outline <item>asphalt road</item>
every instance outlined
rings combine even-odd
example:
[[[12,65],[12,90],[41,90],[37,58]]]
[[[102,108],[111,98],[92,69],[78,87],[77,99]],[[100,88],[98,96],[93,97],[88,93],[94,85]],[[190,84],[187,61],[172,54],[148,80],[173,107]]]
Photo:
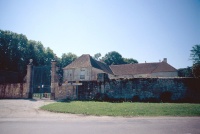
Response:
[[[81,134],[200,134],[200,117],[136,117],[132,118],[116,117],[110,117],[102,116],[104,117],[88,116],[68,114],[53,113],[40,110],[39,111],[39,107],[54,102],[39,100],[41,101],[23,100],[0,100],[0,134],[45,134]]]

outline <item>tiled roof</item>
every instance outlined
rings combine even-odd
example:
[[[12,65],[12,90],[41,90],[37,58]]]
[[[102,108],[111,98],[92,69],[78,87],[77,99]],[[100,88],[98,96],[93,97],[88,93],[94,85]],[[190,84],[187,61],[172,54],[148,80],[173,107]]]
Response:
[[[101,70],[105,72],[106,73],[117,75],[131,75],[144,74],[148,74],[160,72],[173,72],[177,71],[176,69],[167,63],[165,62],[147,63],[131,64],[113,65],[109,66],[102,62],[98,61],[94,59],[88,54],[84,54],[78,58],[73,62],[64,68],[64,69],[77,68],[93,67]]]
[[[109,66],[102,62],[95,60],[88,54],[85,54],[83,55],[78,58],[73,62],[64,68],[63,69],[77,68],[92,67],[99,69],[105,72],[106,73],[112,74],[112,72]]]
[[[172,72],[177,71],[176,69],[167,63],[165,62],[159,62],[157,63],[148,63],[132,64],[115,65],[111,65],[110,67],[113,72],[114,75],[129,75],[144,74],[148,74],[160,72]]]

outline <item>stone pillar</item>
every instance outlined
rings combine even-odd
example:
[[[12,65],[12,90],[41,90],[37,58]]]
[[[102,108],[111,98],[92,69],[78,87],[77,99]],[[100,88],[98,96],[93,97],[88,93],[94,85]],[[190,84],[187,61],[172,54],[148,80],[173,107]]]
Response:
[[[50,99],[53,100],[55,100],[55,91],[56,77],[56,61],[52,61],[51,64],[51,95]]]
[[[27,88],[26,86],[27,90],[27,97],[31,99],[32,99],[32,83],[31,85],[32,81],[32,64],[33,60],[31,59],[30,58],[30,62],[27,66],[27,77],[26,84]]]

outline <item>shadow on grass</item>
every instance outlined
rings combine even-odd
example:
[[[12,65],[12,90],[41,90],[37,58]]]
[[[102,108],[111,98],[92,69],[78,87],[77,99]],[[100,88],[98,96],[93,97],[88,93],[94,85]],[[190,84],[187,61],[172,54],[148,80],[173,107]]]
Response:
[[[57,102],[69,103],[73,101],[69,99],[63,99],[61,100],[57,100]]]

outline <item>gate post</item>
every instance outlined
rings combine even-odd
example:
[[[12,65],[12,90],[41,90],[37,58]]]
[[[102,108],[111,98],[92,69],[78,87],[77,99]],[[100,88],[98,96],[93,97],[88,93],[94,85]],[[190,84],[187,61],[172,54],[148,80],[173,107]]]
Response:
[[[27,66],[27,78],[26,82],[27,90],[27,97],[31,99],[32,99],[32,92],[31,88],[32,74],[32,64],[33,60],[31,59],[30,58],[30,62]]]
[[[54,59],[51,63],[51,95],[50,99],[53,100],[55,100],[55,91],[56,77],[56,62]]]

